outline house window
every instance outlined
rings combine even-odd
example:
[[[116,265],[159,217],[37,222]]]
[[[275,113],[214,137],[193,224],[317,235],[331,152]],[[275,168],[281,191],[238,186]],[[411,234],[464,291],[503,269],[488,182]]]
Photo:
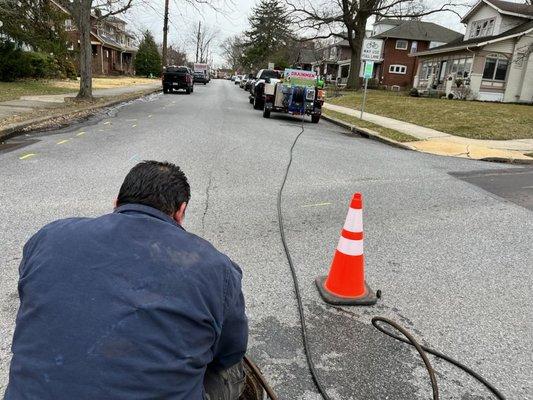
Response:
[[[390,65],[389,68],[389,73],[400,74],[405,74],[406,72],[406,66],[402,65]]]
[[[432,75],[436,75],[438,71],[438,65],[439,65],[437,61],[426,61],[422,63],[422,65],[420,79],[423,80],[428,80]]]
[[[507,59],[502,56],[496,55],[490,55],[486,58],[485,65],[483,75],[483,79],[501,81],[505,81],[508,67],[509,63]]]
[[[395,48],[399,50],[407,50],[408,46],[408,41],[406,40],[396,40],[396,43]]]
[[[470,32],[469,38],[473,38],[480,37],[489,36],[493,34],[494,25],[495,19],[494,18],[490,19],[486,19],[478,21],[473,22]]]
[[[412,53],[416,53],[417,51],[418,42],[416,41],[412,41],[411,46],[410,52]]]
[[[463,58],[459,59],[448,60],[447,67],[445,73],[454,77],[459,78],[467,78],[469,77],[472,65],[472,58],[471,57],[467,58]]]
[[[109,51],[107,50],[105,50],[105,57],[108,58],[109,58]]]

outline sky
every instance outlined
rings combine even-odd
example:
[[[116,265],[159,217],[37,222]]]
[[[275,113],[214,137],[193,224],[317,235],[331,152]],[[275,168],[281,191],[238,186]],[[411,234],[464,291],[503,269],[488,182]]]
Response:
[[[194,41],[191,37],[197,28],[198,21],[212,29],[216,29],[220,32],[216,43],[212,46],[214,67],[220,67],[224,63],[222,53],[219,47],[221,42],[227,37],[241,33],[249,27],[247,18],[252,8],[259,0],[212,0],[220,12],[215,11],[206,5],[194,7],[185,0],[169,0],[169,36],[168,43],[186,52],[189,60],[194,60],[195,46]],[[157,42],[162,42],[164,0],[134,0],[134,7],[120,17],[128,21],[128,29],[137,32],[148,29],[153,33]],[[464,34],[464,27],[458,16],[452,13],[447,12],[432,15],[422,19],[424,20],[434,22]],[[444,0],[427,0],[431,5],[438,6]],[[469,7],[456,9],[460,14],[464,15]],[[467,4],[475,4],[477,0],[463,0]],[[524,0],[509,0],[520,3]],[[366,28],[371,29],[371,20]]]

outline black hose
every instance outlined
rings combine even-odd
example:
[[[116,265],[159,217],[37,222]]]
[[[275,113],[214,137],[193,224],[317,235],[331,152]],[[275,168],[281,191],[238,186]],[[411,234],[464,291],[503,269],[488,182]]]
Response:
[[[428,347],[420,345],[401,327],[393,321],[382,317],[374,317],[371,321],[374,327],[383,333],[397,340],[415,346],[420,354],[420,349],[424,352],[431,354],[452,364],[464,371],[486,387],[489,391],[493,393],[496,398],[500,400],[505,400],[505,396],[490,383],[477,373],[468,367],[456,360],[438,351]],[[408,339],[403,338],[385,329],[379,325],[379,321],[392,326],[408,338]]]
[[[282,207],[282,196],[293,159],[293,151],[298,140],[304,132],[304,116],[302,116],[302,121],[301,130],[295,138],[290,148],[289,161],[286,167],[281,186],[278,192],[277,203],[278,220],[281,239],[282,243],[290,269],[293,281],[294,289],[300,321],[302,341],[307,362],[312,379],[318,391],[325,400],[331,400],[325,389],[319,379],[314,362],[312,358],[307,336],[307,330],[305,316],[299,287],[298,278],[286,240],[283,220]],[[374,317],[371,322],[375,328],[387,335],[395,339],[414,346],[422,358],[430,377],[433,393],[434,400],[438,400],[438,388],[435,373],[425,352],[427,352],[447,361],[461,369],[473,377],[485,386],[500,400],[505,400],[505,397],[487,381],[474,371],[457,361],[435,350],[421,345],[414,339],[410,333],[393,321],[387,319],[382,317]],[[380,322],[388,324],[402,333],[408,339],[405,339],[386,330],[378,324]]]
[[[375,328],[386,334],[411,345],[415,347],[422,359],[425,365],[429,375],[431,383],[433,394],[433,400],[439,400],[438,387],[435,372],[431,365],[426,353],[422,347],[407,330],[402,327],[393,321],[386,319],[382,317],[374,317],[371,322]],[[392,334],[379,326],[378,322],[383,322],[390,325],[403,334],[407,339],[404,339],[398,336]]]
[[[331,400],[325,389],[319,380],[314,362],[312,358],[308,341],[307,334],[306,322],[299,286],[297,275],[295,269],[286,240],[282,212],[282,193],[286,183],[293,157],[293,150],[299,138],[304,132],[304,119],[302,116],[302,123],[301,130],[294,140],[290,149],[290,154],[289,161],[286,167],[282,183],[278,192],[277,203],[278,219],[281,239],[292,276],[297,306],[300,318],[301,333],[305,356],[306,356],[307,362],[313,381],[319,392],[325,400]]]
[[[279,400],[276,394],[264,377],[259,369],[255,364],[249,357],[245,356],[244,358],[244,362],[249,368],[253,373],[257,379],[259,383],[265,391],[270,400]]]

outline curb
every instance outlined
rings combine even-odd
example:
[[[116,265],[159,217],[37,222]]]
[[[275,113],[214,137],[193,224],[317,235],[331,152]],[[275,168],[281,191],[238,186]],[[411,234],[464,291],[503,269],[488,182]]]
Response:
[[[98,111],[104,108],[111,107],[119,104],[138,99],[157,92],[161,92],[162,88],[155,88],[153,89],[148,89],[142,92],[132,92],[132,97],[127,99],[112,100],[96,105],[89,106],[73,112],[63,112],[32,119],[22,122],[11,124],[4,128],[0,129],[0,141],[2,141],[27,133],[24,129],[39,124],[43,124],[56,118],[65,116],[69,117],[69,121],[76,118],[77,115],[84,113],[88,111],[91,113]],[[67,126],[68,123],[62,124]]]
[[[332,117],[322,114],[322,118],[346,129],[353,134],[370,139],[376,140],[395,147],[407,150],[420,152],[416,148],[380,135],[379,133],[371,130],[358,127]],[[533,159],[529,160],[525,159],[517,159],[498,157],[484,157],[486,158],[475,159],[471,159],[475,161],[480,161],[512,164],[533,165]],[[440,155],[447,157],[455,157],[452,155]],[[433,153],[425,153],[429,155]]]
[[[370,139],[379,141],[395,147],[402,148],[400,149],[415,151],[413,147],[405,144],[380,135],[378,132],[372,130],[366,129],[361,128],[335,118],[322,114],[322,118],[326,120],[344,128],[348,130],[353,134]]]

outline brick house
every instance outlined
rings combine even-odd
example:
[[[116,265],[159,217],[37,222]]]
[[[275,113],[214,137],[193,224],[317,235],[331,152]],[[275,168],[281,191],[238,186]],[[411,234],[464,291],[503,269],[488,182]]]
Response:
[[[351,54],[351,50],[347,40],[340,40],[322,47],[315,49],[311,55],[307,55],[313,70],[317,71],[318,76],[323,76],[328,83],[333,82],[340,78],[342,83],[345,83],[348,76]]]
[[[415,20],[381,19],[374,24],[372,38],[383,39],[383,49],[382,60],[375,65],[375,76],[381,85],[387,88],[405,89],[411,87],[418,68],[418,61],[416,57],[411,57],[414,53],[427,50],[434,47],[448,43],[462,37],[462,34],[430,22]]]
[[[126,30],[126,22],[114,15],[99,21],[96,15],[92,15],[91,20],[92,24],[91,33],[92,59],[92,67],[94,75],[134,75],[134,71],[133,60],[137,49],[134,36]],[[72,19],[68,18],[70,14],[67,9],[58,2],[52,2],[66,13],[65,26],[69,42],[69,49],[73,51],[80,51],[79,34],[76,27],[73,23]]]
[[[487,101],[516,102],[533,103],[533,5],[522,4],[499,0],[479,0],[461,20],[466,26],[466,35],[450,43],[424,51],[418,51],[415,55],[419,61],[418,71],[415,77],[414,86],[422,93],[432,93],[460,96],[466,90],[466,98]],[[458,82],[462,84],[463,90],[456,86]]]

